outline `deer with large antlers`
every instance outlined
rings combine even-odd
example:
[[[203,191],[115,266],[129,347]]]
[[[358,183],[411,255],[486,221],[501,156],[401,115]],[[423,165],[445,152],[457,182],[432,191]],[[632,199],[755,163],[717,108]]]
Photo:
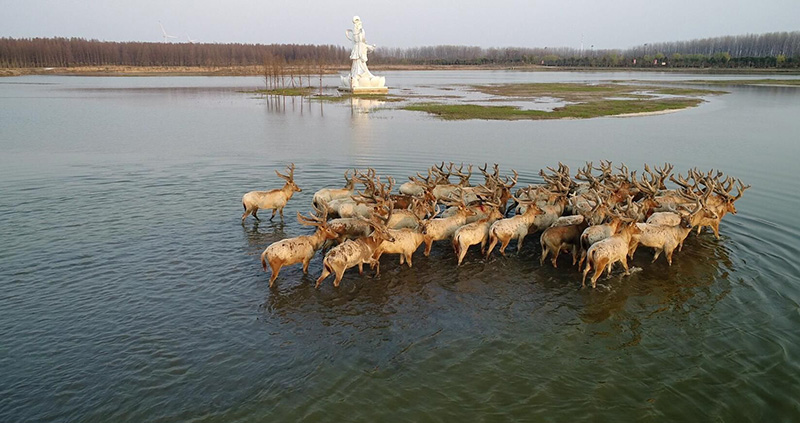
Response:
[[[326,220],[326,213],[315,209],[318,214],[306,217],[297,212],[297,218],[299,223],[317,228],[314,234],[285,239],[274,243],[267,247],[261,255],[262,266],[266,272],[268,263],[272,272],[269,283],[272,287],[282,267],[303,262],[303,272],[307,273],[310,260],[321,247],[326,240],[334,238],[338,235],[328,227]]]
[[[420,228],[411,228],[405,227],[398,229],[388,229],[387,231],[390,238],[381,243],[375,250],[373,254],[374,265],[376,268],[376,277],[380,270],[379,264],[380,257],[384,254],[398,254],[400,266],[405,263],[412,268],[412,257],[414,253],[424,241],[424,235],[420,232]]]
[[[278,177],[285,180],[285,184],[282,188],[268,191],[251,191],[245,194],[242,199],[244,210],[242,217],[242,223],[248,215],[252,214],[256,220],[260,220],[257,215],[258,209],[272,209],[272,213],[270,220],[274,218],[276,210],[280,212],[281,219],[283,219],[283,209],[294,193],[303,191],[294,183],[294,174],[295,166],[293,163],[286,168],[289,170],[288,175],[284,175],[276,170]]]
[[[458,207],[458,211],[452,215],[447,217],[433,218],[426,221],[423,226],[422,233],[424,237],[425,247],[424,256],[429,256],[434,241],[450,239],[457,229],[466,224],[467,217],[476,214],[464,203],[463,192],[459,201],[449,200],[442,200],[445,204],[449,204]]]
[[[552,254],[551,262],[554,268],[557,268],[557,260],[562,251],[571,250],[573,260],[572,263],[573,267],[577,263],[580,244],[580,237],[583,232],[589,225],[589,219],[583,218],[579,223],[567,225],[556,226],[552,226],[544,230],[540,238],[540,242],[542,249],[542,254],[539,262],[543,265],[549,254]]]
[[[716,213],[705,208],[700,198],[696,198],[696,207],[692,210],[685,214],[680,215],[680,223],[677,225],[658,225],[650,223],[637,223],[637,225],[642,232],[637,243],[630,245],[628,256],[632,259],[635,252],[639,245],[653,248],[655,251],[653,262],[657,260],[661,252],[664,252],[668,264],[671,265],[673,252],[676,247],[680,251],[686,238],[693,228],[704,219],[716,217]]]
[[[473,245],[480,244],[481,250],[481,254],[484,254],[486,244],[489,237],[489,230],[492,224],[498,220],[503,218],[503,214],[500,210],[500,204],[488,202],[483,202],[482,205],[488,208],[486,216],[474,222],[469,223],[456,229],[453,236],[453,245],[454,251],[458,258],[458,267],[462,263],[469,247]]]
[[[519,204],[524,204],[526,207],[524,213],[512,217],[499,220],[492,224],[489,231],[489,237],[490,243],[485,255],[488,258],[498,241],[501,243],[500,252],[505,257],[505,249],[512,239],[518,239],[518,244],[517,251],[519,252],[522,246],[524,237],[529,233],[530,229],[535,223],[536,219],[545,213],[536,204],[535,200],[524,200],[520,198],[512,198]],[[532,197],[531,193],[528,191],[528,197]]]
[[[637,242],[637,238],[641,233],[641,229],[638,227],[633,219],[625,219],[625,223],[617,233],[608,238],[597,242],[590,247],[587,253],[586,265],[583,271],[582,283],[582,287],[585,287],[585,280],[588,273],[594,268],[594,273],[591,279],[592,288],[596,288],[596,281],[606,269],[610,275],[612,265],[619,261],[625,270],[625,276],[630,274],[627,262],[627,257],[631,243]]]
[[[329,202],[335,199],[348,198],[353,195],[355,184],[355,177],[347,177],[350,171],[349,169],[344,172],[345,186],[342,188],[324,188],[317,191],[313,196],[312,205],[318,208],[327,208]]]
[[[330,250],[323,260],[323,272],[315,283],[317,288],[331,273],[335,273],[334,286],[338,287],[345,271],[350,267],[358,266],[359,274],[363,274],[363,264],[374,264],[378,266],[376,275],[380,270],[378,265],[373,256],[378,247],[385,241],[395,241],[385,226],[391,216],[391,208],[386,219],[374,213],[370,219],[360,218],[371,226],[373,230],[369,236],[353,240],[348,240]]]

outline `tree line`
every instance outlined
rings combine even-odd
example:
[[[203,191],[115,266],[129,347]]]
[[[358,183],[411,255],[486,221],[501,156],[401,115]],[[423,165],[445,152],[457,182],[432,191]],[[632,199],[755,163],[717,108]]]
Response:
[[[701,67],[746,68],[800,68],[800,31],[717,37],[684,41],[645,44],[627,49],[603,49],[547,48],[487,48],[451,45],[418,47],[402,49],[385,48],[376,50],[371,59],[380,64],[471,65],[528,65],[594,67],[661,67],[696,68]]]
[[[77,38],[40,38],[24,39],[0,38],[0,67],[9,68],[46,67],[107,66],[113,65],[125,66],[262,66],[266,57],[280,57],[290,63],[310,62],[347,63],[350,51],[344,47],[331,45],[264,44],[240,44],[236,43],[214,44],[131,42],[110,42]]]
[[[800,31],[717,37],[684,41],[645,44],[627,49],[528,48],[489,48],[447,45],[406,48],[379,48],[370,57],[372,65],[525,65],[603,67],[670,67],[685,68],[711,67],[734,68],[800,68]],[[24,39],[0,38],[0,68],[97,66],[110,65],[137,66],[259,66],[279,62],[292,66],[307,64],[338,64],[346,66],[349,61],[349,48],[331,45],[259,44],[245,44],[109,42],[76,38],[42,38]]]

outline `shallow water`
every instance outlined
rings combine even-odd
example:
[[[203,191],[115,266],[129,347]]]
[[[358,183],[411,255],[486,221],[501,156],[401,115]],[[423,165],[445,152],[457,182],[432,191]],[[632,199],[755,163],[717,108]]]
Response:
[[[0,217],[4,242],[0,243],[0,421],[237,421],[398,420],[423,421],[484,420],[791,421],[799,418],[800,322],[798,187],[794,161],[800,156],[800,89],[777,87],[725,87],[731,94],[710,97],[700,107],[666,115],[565,121],[444,122],[420,113],[391,110],[392,104],[307,103],[296,99],[261,98],[238,90],[259,87],[259,78],[156,78],[22,77],[0,79]],[[597,290],[580,289],[580,275],[563,257],[558,269],[539,265],[538,238],[529,237],[520,253],[485,261],[473,250],[459,269],[446,242],[435,246],[430,259],[417,252],[412,270],[384,255],[379,279],[350,270],[337,290],[328,281],[317,291],[312,284],[321,271],[321,257],[315,257],[306,277],[299,266],[286,267],[272,290],[258,256],[272,241],[310,232],[292,217],[308,210],[314,190],[342,184],[344,169],[371,166],[400,180],[439,161],[494,163],[519,170],[521,183],[536,182],[539,169],[563,162],[573,169],[601,158],[639,170],[643,164],[673,163],[676,170],[718,168],[752,185],[721,225],[721,241],[708,232],[689,238],[671,267],[640,248],[632,275],[603,278]],[[386,72],[388,82],[400,96],[474,83],[737,78],[672,73]],[[240,223],[242,193],[281,186],[273,171],[294,161],[301,191],[289,202],[282,220]]]

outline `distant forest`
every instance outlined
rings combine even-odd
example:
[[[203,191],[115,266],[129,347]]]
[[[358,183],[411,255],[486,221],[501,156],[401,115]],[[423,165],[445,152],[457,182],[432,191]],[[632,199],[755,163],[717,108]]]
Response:
[[[800,68],[800,31],[718,37],[685,41],[646,44],[625,50],[606,50],[562,48],[487,48],[464,46],[437,46],[406,48],[379,48],[369,57],[372,65],[533,65],[578,67],[765,68]],[[349,48],[331,45],[259,44],[246,44],[111,42],[73,38],[40,38],[26,39],[0,38],[0,68],[104,66],[179,66],[202,67],[251,66],[279,61],[289,65],[348,65]]]

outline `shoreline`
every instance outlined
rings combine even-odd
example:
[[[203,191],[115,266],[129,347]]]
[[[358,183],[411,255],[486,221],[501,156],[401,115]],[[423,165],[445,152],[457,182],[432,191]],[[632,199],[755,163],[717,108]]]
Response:
[[[630,113],[608,116],[614,118],[625,118],[647,116],[660,115],[680,112],[681,111],[686,110],[695,106],[690,106],[685,108],[677,109],[673,109],[656,111],[646,112]]]
[[[0,68],[0,77],[7,77],[35,75],[74,76],[107,76],[111,77],[140,76],[263,76],[263,65],[249,66],[208,67],[171,66],[89,66],[33,68]],[[756,69],[688,68],[628,68],[624,67],[612,68],[562,67],[534,65],[518,65],[514,66],[504,65],[375,65],[371,68],[376,71],[435,71],[458,70],[509,70],[539,72],[575,71],[580,72],[645,72],[709,74],[777,75],[800,75],[800,70]],[[324,70],[324,74],[335,74],[349,71],[349,66],[331,66]],[[310,75],[319,75],[316,71]]]

